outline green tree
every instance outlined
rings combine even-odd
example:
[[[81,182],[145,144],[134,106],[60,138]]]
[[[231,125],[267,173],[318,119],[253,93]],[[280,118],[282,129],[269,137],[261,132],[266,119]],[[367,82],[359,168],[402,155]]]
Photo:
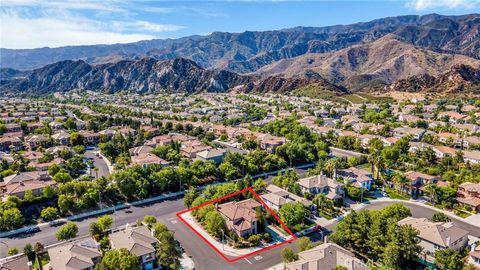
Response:
[[[27,257],[29,261],[33,261],[35,258],[35,253],[33,247],[30,243],[29,243],[25,244],[25,245],[23,249],[23,252]]]
[[[333,270],[348,270],[348,268],[344,266],[342,266],[338,265],[334,267]]]
[[[309,213],[308,209],[302,204],[297,202],[298,203],[287,203],[282,206],[279,211],[280,216],[281,220],[285,222],[285,224],[289,227],[293,227],[300,224],[303,224],[304,219]]]
[[[145,215],[143,221],[146,225],[147,223],[147,227],[151,228],[156,222],[157,224],[157,219],[153,216],[149,215]]]
[[[18,208],[16,207],[15,203],[11,202],[6,202],[4,203],[0,203],[0,230],[10,230],[15,229],[19,227],[24,224],[25,220],[25,219]]]
[[[462,255],[455,251],[455,250],[450,249],[446,249],[444,250],[436,250],[435,255],[435,263],[440,270],[462,270],[464,266],[464,263],[462,259]]]
[[[433,214],[432,219],[433,222],[446,222],[450,221],[450,218],[445,214],[441,212],[437,212]]]
[[[50,221],[55,220],[59,216],[57,208],[53,207],[47,207],[43,209],[42,208],[41,214],[41,218],[46,221]]]
[[[184,199],[184,203],[186,207],[191,207],[192,204],[196,197],[197,199],[198,195],[198,194],[196,190],[192,185],[187,192],[185,194]]]
[[[68,223],[59,228],[57,232],[56,231],[56,236],[57,240],[61,241],[62,240],[68,240],[76,237],[78,232],[78,226],[73,222],[68,222]]]
[[[17,248],[15,247],[10,247],[7,252],[8,257],[9,256],[12,256],[18,254],[19,252]]]
[[[282,256],[284,262],[287,263],[292,262],[298,259],[298,254],[294,253],[292,249],[288,248],[284,248],[281,252],[281,256]]]
[[[313,243],[311,242],[310,238],[304,236],[297,239],[297,244],[296,242],[299,252],[301,252],[310,249],[313,247]]]
[[[80,145],[84,145],[84,137],[80,134],[77,132],[72,132],[70,135],[70,144],[73,146]]]
[[[158,225],[154,226],[155,230],[155,236],[161,244],[157,248],[156,253],[159,264],[166,268],[171,269],[178,269],[180,265],[179,259],[182,255],[182,251],[179,245],[178,241],[175,240],[173,233],[169,231],[165,225],[156,223]]]
[[[124,248],[119,249],[113,249],[105,253],[101,261],[97,266],[96,270],[127,270],[140,269],[140,261],[138,257]]]
[[[218,238],[222,236],[222,229],[225,233],[226,229],[226,226],[225,221],[221,215],[218,211],[214,210],[207,213],[205,217],[205,227],[208,232],[213,236]]]

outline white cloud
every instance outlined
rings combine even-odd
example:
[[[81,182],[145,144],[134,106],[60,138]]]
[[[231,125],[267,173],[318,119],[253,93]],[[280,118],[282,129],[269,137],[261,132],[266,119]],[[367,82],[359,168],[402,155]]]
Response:
[[[15,14],[8,14],[4,13],[0,15],[1,28],[0,26],[0,47],[5,48],[13,48],[17,49],[24,48],[33,48],[46,46],[51,47],[56,47],[70,45],[104,44],[125,43],[155,38],[153,35],[141,33],[122,33],[104,29],[100,23],[83,19],[76,18],[64,19],[44,17],[34,18],[23,18]]]
[[[163,32],[168,32],[177,31],[186,27],[178,25],[172,24],[159,24],[153,23],[146,21],[112,21],[111,24],[112,28],[118,31],[125,31],[129,32],[133,31],[150,32],[158,33]]]
[[[133,42],[147,39],[160,38],[159,33],[177,31],[186,27],[173,24],[160,24],[144,20],[135,15],[135,11],[124,6],[127,2],[113,0],[109,1],[73,1],[7,0],[2,0],[0,11],[0,48],[20,48],[55,47],[70,45],[108,44]]]
[[[475,8],[480,7],[480,0],[410,0],[407,4],[408,6],[413,8],[418,11],[420,11],[438,8],[459,9],[459,8],[464,9],[471,9]]]

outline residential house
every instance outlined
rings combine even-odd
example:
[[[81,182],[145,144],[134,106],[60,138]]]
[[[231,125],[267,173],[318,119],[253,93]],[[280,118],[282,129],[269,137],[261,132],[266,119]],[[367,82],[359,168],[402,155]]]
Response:
[[[258,220],[256,216],[256,209],[262,206],[260,203],[253,199],[248,199],[241,201],[234,201],[221,204],[217,205],[217,210],[219,211],[226,221],[227,228],[234,231],[238,236],[242,237],[246,237],[252,234],[258,233]]]
[[[454,156],[456,152],[456,150],[450,147],[444,146],[433,146],[432,149],[434,151],[437,158],[443,158],[449,156]]]
[[[465,162],[468,162],[472,164],[479,164],[480,162],[480,151],[476,150],[472,150],[474,151],[463,151],[463,158]]]
[[[83,270],[93,270],[96,264],[101,261],[102,253],[98,245],[94,239],[88,238],[89,239],[73,242],[67,243],[62,245],[53,247],[48,249],[48,253],[50,258],[49,266],[50,264],[51,269],[60,269]]]
[[[465,205],[472,207],[472,209],[476,210],[476,212],[480,212],[480,184],[476,183],[467,182],[463,183],[458,186],[457,197],[457,201],[462,204]]]
[[[31,270],[33,269],[32,264],[28,259],[26,255],[21,255],[21,256],[5,259],[2,261],[0,261],[0,270]]]
[[[301,203],[310,208],[314,207],[313,206],[312,202],[302,197],[298,196],[283,189],[277,186],[273,185],[268,185],[266,189],[269,193],[261,195],[262,199],[266,204],[270,208],[278,211],[284,204],[292,202],[292,203],[296,202]]]
[[[138,165],[143,167],[147,167],[151,165],[161,165],[159,166],[165,167],[169,165],[169,162],[151,153],[139,153],[139,154],[131,156],[131,165]]]
[[[182,143],[180,150],[181,154],[188,158],[192,159],[196,158],[198,153],[211,149],[212,149],[212,147],[208,145],[206,145],[201,142],[197,140],[192,140],[183,142]]]
[[[135,155],[151,153],[154,148],[150,146],[148,146],[142,145],[144,146],[140,146],[129,149],[129,152],[131,156],[135,156]]]
[[[110,234],[109,238],[112,249],[119,249],[124,248],[126,249],[135,255],[140,258],[141,268],[142,270],[159,269],[156,260],[156,247],[160,244],[158,240],[154,237],[154,233],[144,226],[140,226],[135,228],[129,227],[127,229]]]
[[[99,143],[100,139],[100,134],[95,132],[89,131],[85,131],[83,130],[78,133],[83,136],[84,140],[84,143],[87,145],[95,145]]]
[[[463,147],[467,148],[465,149],[470,149],[471,147],[476,145],[480,145],[480,138],[476,136],[468,136],[464,138],[463,139]]]
[[[437,135],[439,142],[443,143],[444,144],[452,146],[456,146],[461,147],[462,143],[462,138],[457,134],[446,132],[442,132]]]
[[[197,153],[196,157],[198,160],[207,161],[212,161],[218,164],[222,162],[224,157],[226,153],[226,150],[224,149],[212,149],[214,148],[206,150],[205,150],[201,152]]]
[[[17,123],[14,123],[10,124],[6,124],[6,133],[12,133],[21,132],[22,130],[21,125]]]
[[[427,130],[418,128],[402,127],[398,127],[393,130],[393,136],[397,138],[400,138],[406,136],[411,136],[413,141],[420,141]]]
[[[404,225],[411,226],[419,232],[418,237],[420,240],[419,244],[427,255],[434,255],[436,250],[451,249],[459,251],[468,245],[468,231],[465,230],[457,226],[451,222],[432,222],[425,218],[418,218],[408,217],[398,221],[398,225]]]
[[[14,137],[8,136],[4,136],[0,137],[0,151],[5,152],[14,151],[18,151],[23,149],[23,142],[19,137],[13,136]]]
[[[338,266],[342,266],[349,270],[366,270],[371,269],[364,263],[355,257],[353,253],[333,243],[324,243],[313,248],[298,253],[298,260],[289,263],[285,263],[285,269],[290,270],[333,270]]]
[[[354,186],[358,188],[360,188],[371,189],[372,185],[373,185],[374,181],[372,173],[369,172],[363,169],[361,169],[354,167],[349,167],[351,168],[338,170],[335,178],[338,182],[338,177],[342,177],[345,183],[350,183]]]
[[[343,199],[345,194],[344,185],[330,178],[323,175],[316,175],[300,179],[297,183],[298,183],[302,192],[305,193],[307,192],[313,194],[317,194],[321,193],[326,195],[326,197],[332,200],[336,200]]]
[[[256,134],[255,134],[259,143],[261,149],[265,150],[270,153],[274,153],[276,148],[284,144],[286,140],[284,138],[273,136],[269,134],[258,133]]]
[[[24,197],[26,191],[31,191],[33,196],[37,196],[42,194],[44,188],[51,186],[55,186],[56,182],[51,179],[47,172],[43,171],[34,171],[32,172],[24,172],[4,177],[3,184],[0,184],[0,193],[4,199],[9,196],[16,196],[22,198]]]
[[[405,187],[404,191],[408,192],[413,196],[421,195],[422,191],[422,187],[429,184],[436,183],[440,180],[440,177],[426,174],[415,171],[409,171],[404,174],[404,175],[409,181]]]
[[[470,254],[469,252],[469,257],[467,262],[470,264],[471,264],[479,269],[480,269],[480,246],[473,245]]]
[[[106,130],[99,131],[100,136],[102,136],[108,140],[111,140],[117,132],[117,130],[111,129],[104,129]]]
[[[64,128],[63,124],[55,121],[51,122],[50,121],[49,125],[52,129],[54,131],[58,131]]]
[[[68,145],[70,142],[70,134],[67,132],[63,130],[60,130],[60,131],[56,133],[51,136],[55,141],[57,143],[63,145]]]
[[[467,115],[463,114],[453,111],[445,111],[443,112],[439,112],[437,116],[437,119],[448,118],[448,122],[453,123],[462,123],[468,119],[469,118]]]
[[[27,145],[30,150],[34,150],[38,147],[42,145],[40,144],[47,142],[48,140],[48,138],[43,135],[39,134],[32,134],[34,135],[29,135],[25,137],[25,141]]]

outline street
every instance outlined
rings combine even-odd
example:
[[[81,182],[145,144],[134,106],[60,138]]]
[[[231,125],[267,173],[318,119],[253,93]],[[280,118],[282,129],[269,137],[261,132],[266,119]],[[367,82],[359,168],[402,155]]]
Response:
[[[194,233],[178,220],[175,214],[185,208],[182,198],[174,200],[169,200],[146,206],[132,207],[128,209],[128,213],[124,210],[116,211],[112,216],[114,220],[114,227],[125,226],[125,224],[132,224],[141,219],[146,215],[153,215],[157,217],[158,221],[167,225],[175,234],[176,239],[181,243],[188,255],[192,256],[197,269],[201,270],[216,269],[264,269],[281,262],[280,250],[288,246],[294,249],[295,243],[282,246],[239,261],[233,264],[229,263],[224,260]],[[22,235],[0,239],[0,257],[6,256],[7,247],[17,247],[20,251],[26,243],[33,243],[40,242],[45,246],[51,245],[58,242],[55,237],[55,233],[58,227],[45,227],[39,232],[28,235]],[[430,218],[435,211],[423,206],[412,204],[408,202],[401,202],[411,209],[413,217],[423,217]],[[83,236],[88,234],[88,230],[89,224],[98,218],[89,218],[76,222],[79,228],[78,235]],[[460,220],[454,220],[456,224],[462,228],[467,230],[474,236],[480,236],[480,228],[464,222]],[[386,206],[396,202],[382,201],[373,201],[363,209],[381,209]],[[320,240],[319,233],[315,233],[309,236],[315,240]],[[336,224],[336,222],[326,228],[328,230],[333,231]]]
[[[96,178],[99,178],[103,176],[107,176],[110,174],[108,166],[104,159],[100,156],[95,155],[99,150],[95,148],[94,149],[85,151],[85,156],[86,158],[90,158],[93,160],[95,168],[99,169],[96,173],[92,168],[91,175]]]

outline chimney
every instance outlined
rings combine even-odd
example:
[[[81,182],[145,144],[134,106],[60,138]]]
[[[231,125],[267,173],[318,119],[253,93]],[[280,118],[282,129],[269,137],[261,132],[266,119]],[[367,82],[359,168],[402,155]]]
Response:
[[[450,237],[449,236],[445,238],[447,239],[445,240],[447,248],[450,246]]]
[[[151,236],[154,237],[155,237],[155,229],[152,228],[151,231]]]
[[[476,242],[474,242],[471,246],[471,252],[474,252],[476,249]]]

